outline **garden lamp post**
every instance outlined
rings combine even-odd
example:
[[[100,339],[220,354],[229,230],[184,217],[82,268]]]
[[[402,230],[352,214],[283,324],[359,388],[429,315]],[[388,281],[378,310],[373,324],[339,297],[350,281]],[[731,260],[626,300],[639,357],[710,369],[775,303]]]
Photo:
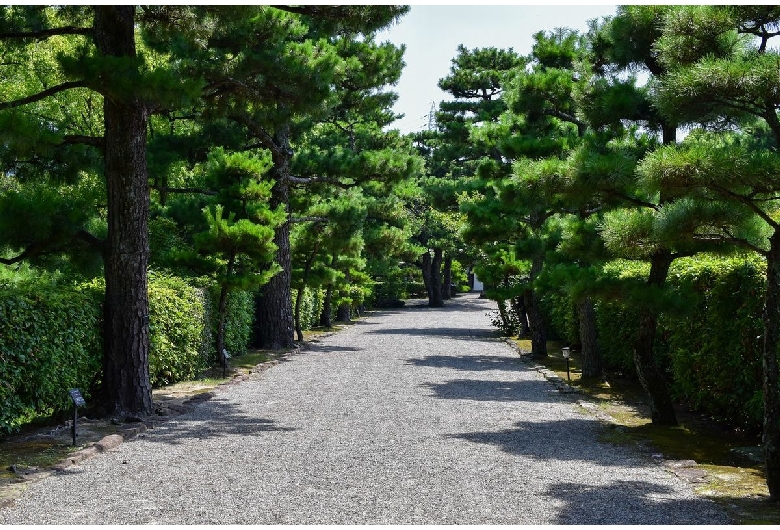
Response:
[[[562,348],[561,350],[563,358],[566,360],[567,380],[570,381],[570,369],[569,371],[570,365],[569,366],[571,350],[570,347],[567,346]]]

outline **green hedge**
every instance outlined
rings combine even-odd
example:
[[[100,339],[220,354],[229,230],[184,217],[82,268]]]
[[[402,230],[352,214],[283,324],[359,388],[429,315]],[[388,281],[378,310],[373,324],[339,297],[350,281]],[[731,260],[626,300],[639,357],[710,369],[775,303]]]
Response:
[[[306,286],[301,302],[300,317],[302,330],[308,330],[313,328],[319,326],[320,317],[323,307],[325,295],[325,291],[321,288],[313,289]],[[292,303],[294,308],[295,301],[297,296],[297,289],[292,289]]]
[[[765,286],[765,265],[760,258],[715,259],[700,257],[696,259],[680,260],[671,271],[670,282],[695,300],[685,318],[663,317],[659,323],[669,352],[674,383],[672,389],[675,396],[698,410],[741,426],[758,429],[762,421],[762,311]]]
[[[659,318],[655,355],[661,366],[666,367],[673,396],[696,410],[749,429],[760,429],[762,414],[761,338],[763,330],[761,317],[765,284],[765,264],[761,257],[722,257],[699,255],[692,258],[675,260],[671,268],[668,280],[667,310]],[[596,304],[599,346],[606,369],[634,376],[633,346],[636,341],[639,307],[647,301],[627,293],[647,277],[647,265],[628,262],[613,262],[605,269],[606,276],[626,282],[622,293],[613,290],[613,296],[605,295]],[[571,334],[572,301],[565,296],[551,295],[545,298],[554,329]]]
[[[102,315],[103,281],[97,280],[79,287],[58,285],[54,282],[4,282],[0,294],[0,433],[12,432],[35,417],[65,411],[71,406],[67,392],[68,388],[79,387],[89,402],[99,381],[102,362]],[[158,273],[149,273],[150,345],[149,363],[151,384],[155,387],[195,378],[214,356],[216,302],[207,289],[193,286],[183,279]],[[244,353],[250,339],[254,309],[253,296],[249,293],[237,292],[229,296],[226,332],[226,346],[234,354]]]
[[[67,392],[67,388],[80,387],[88,400],[101,366],[102,339],[99,332],[102,323],[101,306],[102,291],[87,287],[80,289],[64,289],[43,285],[28,285],[5,286],[0,294],[0,432],[8,433],[41,414],[49,414],[69,409],[71,405]]]
[[[151,386],[157,387],[195,378],[206,366],[210,349],[209,344],[204,341],[210,337],[203,330],[210,327],[208,306],[210,302],[206,290],[193,287],[180,278],[158,274],[149,274],[150,338],[149,371]]]

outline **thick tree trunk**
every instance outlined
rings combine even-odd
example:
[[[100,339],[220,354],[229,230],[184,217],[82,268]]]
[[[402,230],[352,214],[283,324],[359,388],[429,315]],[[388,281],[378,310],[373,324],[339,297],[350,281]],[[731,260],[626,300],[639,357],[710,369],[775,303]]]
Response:
[[[444,275],[442,290],[442,296],[443,300],[450,300],[452,297],[452,256],[447,256],[444,260]]]
[[[284,205],[288,215],[287,220],[276,229],[274,239],[277,249],[275,260],[280,266],[282,270],[260,289],[257,297],[254,342],[255,346],[265,349],[288,349],[294,347],[294,320],[292,307],[291,276],[290,223],[289,217],[290,211],[289,196],[290,156],[291,152],[287,128],[282,128],[274,138],[277,148],[272,153],[274,166],[273,177],[275,181],[270,202],[272,208]]]
[[[657,327],[657,312],[651,307],[640,307],[638,336],[634,351],[634,358],[636,370],[641,384],[649,396],[652,414],[652,423],[659,425],[678,425],[667,383],[661,369],[657,364],[653,353]],[[671,252],[667,250],[659,250],[652,256],[650,273],[647,284],[651,287],[662,287],[666,280],[673,258]]]
[[[780,230],[776,230],[770,240],[770,249],[767,255],[767,282],[763,318],[764,322],[763,367],[763,400],[764,410],[763,441],[766,479],[771,501],[780,500],[780,393],[777,352],[780,341]]]
[[[591,298],[587,297],[577,302],[577,310],[579,322],[579,331],[581,347],[581,354],[583,362],[582,373],[582,379],[594,379],[601,378],[603,374],[603,368],[601,356],[597,341],[597,327],[595,309]]]
[[[105,172],[107,199],[108,235],[104,251],[105,277],[103,387],[105,403],[110,414],[121,416],[133,416],[151,414],[152,400],[148,361],[149,350],[147,266],[149,255],[148,229],[149,195],[146,155],[147,110],[141,101],[104,96],[105,154]],[[94,32],[97,48],[103,56],[136,57],[134,32],[135,10],[133,6],[96,6],[95,11]]]
[[[430,276],[431,286],[429,302],[429,307],[442,307],[444,304],[442,296],[441,274],[441,270],[443,258],[443,250],[438,248],[434,250],[434,255],[431,264],[431,269]]]

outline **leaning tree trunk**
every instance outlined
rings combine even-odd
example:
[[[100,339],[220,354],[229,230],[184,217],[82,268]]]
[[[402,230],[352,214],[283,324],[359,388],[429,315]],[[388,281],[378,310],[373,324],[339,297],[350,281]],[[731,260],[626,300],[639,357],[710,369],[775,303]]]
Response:
[[[104,272],[106,285],[104,311],[103,393],[108,412],[114,415],[132,416],[149,414],[153,410],[148,360],[149,350],[147,266],[149,255],[148,229],[149,195],[146,155],[147,108],[138,98],[115,96],[104,98],[103,106],[105,133],[104,159],[107,200],[108,233],[104,251]],[[134,58],[136,54],[134,31],[135,11],[134,6],[96,6],[95,11],[94,30],[95,42],[100,53],[105,56]]]
[[[582,379],[594,379],[601,378],[603,374],[603,368],[601,356],[597,341],[597,329],[596,316],[593,302],[591,298],[587,297],[580,300],[577,304],[577,309],[579,324],[579,332],[581,347],[582,363]]]
[[[657,330],[657,311],[653,308],[646,305],[639,309],[639,324],[638,335],[634,350],[635,367],[640,381],[650,400],[652,423],[658,425],[678,425],[667,383],[661,369],[657,364],[654,355],[654,347]],[[655,252],[651,259],[651,267],[647,285],[651,287],[662,287],[666,280],[670,266],[674,258],[669,250],[662,249]]]
[[[275,230],[274,242],[277,247],[275,259],[282,269],[269,282],[260,288],[256,303],[254,334],[254,346],[265,349],[288,349],[294,347],[294,320],[292,308],[291,271],[289,181],[290,171],[290,148],[287,128],[282,128],[274,138],[277,149],[272,150],[273,164],[273,176],[275,183],[272,189],[270,205],[273,209],[283,205],[287,213],[287,220]]]
[[[444,304],[442,296],[441,274],[441,270],[443,258],[443,249],[438,248],[434,250],[434,255],[431,262],[430,275],[430,279],[431,285],[429,303],[429,307],[442,307]]]
[[[770,240],[770,249],[767,255],[767,280],[763,318],[764,322],[764,338],[762,362],[763,368],[763,400],[764,410],[763,441],[766,479],[771,501],[780,500],[780,388],[779,384],[777,351],[780,340],[780,229],[776,229]]]

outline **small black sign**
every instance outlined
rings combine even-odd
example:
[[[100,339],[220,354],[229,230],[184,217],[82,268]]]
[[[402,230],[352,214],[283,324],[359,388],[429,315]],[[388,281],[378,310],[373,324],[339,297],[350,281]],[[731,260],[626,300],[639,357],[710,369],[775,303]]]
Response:
[[[68,391],[73,402],[77,407],[81,407],[86,406],[85,401],[81,394],[79,389],[75,388]]]

